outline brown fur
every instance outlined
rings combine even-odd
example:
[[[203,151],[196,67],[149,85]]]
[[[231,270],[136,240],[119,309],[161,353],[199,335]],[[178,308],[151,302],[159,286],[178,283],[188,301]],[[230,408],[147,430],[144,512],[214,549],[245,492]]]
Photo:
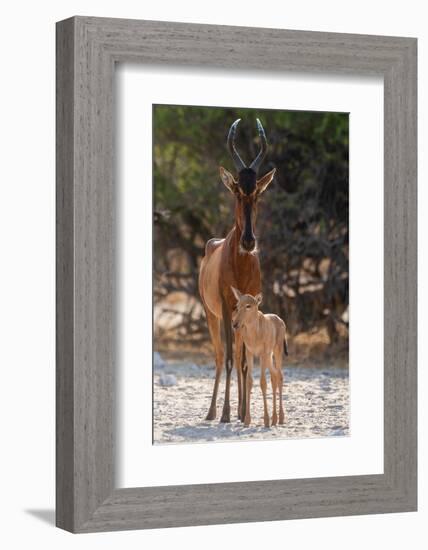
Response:
[[[277,425],[278,419],[276,401],[276,394],[279,393],[279,424],[284,424],[284,415],[282,395],[283,380],[282,365],[282,354],[286,347],[286,327],[284,321],[275,314],[264,314],[257,309],[262,299],[261,294],[254,295],[244,294],[232,286],[232,290],[238,302],[232,316],[232,324],[235,330],[240,330],[245,347],[248,367],[246,389],[246,414],[244,420],[245,425],[249,426],[251,422],[250,403],[252,384],[252,374],[255,357],[260,357],[261,374],[260,383],[263,395],[264,411],[264,421],[265,427],[269,427],[270,423],[266,395],[266,383],[265,370],[269,369],[271,378],[273,402],[272,425]]]
[[[245,395],[242,391],[241,369],[245,354],[243,349],[242,338],[238,330],[235,334],[235,354],[234,358],[232,345],[234,337],[231,326],[231,316],[236,303],[236,299],[231,289],[232,285],[243,293],[256,294],[261,290],[260,264],[255,248],[251,250],[244,249],[244,244],[249,247],[256,244],[253,232],[256,216],[256,206],[258,197],[267,187],[274,177],[275,169],[258,180],[254,189],[250,195],[245,194],[239,184],[227,170],[220,168],[221,179],[226,186],[236,197],[234,226],[225,239],[212,239],[206,243],[205,256],[201,263],[199,277],[199,290],[206,314],[209,330],[215,353],[216,373],[211,405],[207,417],[210,421],[216,417],[216,403],[219,384],[224,363],[226,367],[226,377],[225,398],[221,422],[230,422],[230,382],[234,359],[238,375],[238,417],[245,418]],[[221,321],[223,321],[225,340],[225,352],[224,354],[220,328]],[[243,241],[244,237],[252,236],[255,242]],[[251,227],[247,227],[249,218],[251,218]],[[246,216],[245,207],[251,216]],[[245,381],[246,371],[244,367],[243,373]]]

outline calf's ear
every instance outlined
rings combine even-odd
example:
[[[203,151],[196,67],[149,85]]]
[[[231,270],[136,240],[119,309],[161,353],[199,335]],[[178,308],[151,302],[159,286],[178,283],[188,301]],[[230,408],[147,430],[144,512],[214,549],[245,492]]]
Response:
[[[260,305],[262,302],[262,297],[263,299],[262,293],[260,293],[256,295],[255,298],[257,305]]]
[[[231,289],[237,301],[239,301],[242,296],[242,294],[239,290],[232,286],[231,285]]]

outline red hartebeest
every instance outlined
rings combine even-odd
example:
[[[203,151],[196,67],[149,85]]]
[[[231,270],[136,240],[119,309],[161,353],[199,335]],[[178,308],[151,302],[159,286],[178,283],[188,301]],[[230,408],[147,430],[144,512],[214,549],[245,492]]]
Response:
[[[220,166],[220,176],[223,183],[235,197],[235,221],[234,226],[225,239],[210,239],[206,244],[204,257],[201,263],[199,277],[199,290],[206,314],[209,330],[215,352],[216,374],[211,403],[206,420],[215,420],[218,388],[224,363],[226,367],[226,375],[225,398],[221,422],[230,422],[230,383],[233,366],[233,335],[231,323],[232,312],[236,304],[236,299],[231,289],[232,285],[241,292],[256,295],[261,292],[261,279],[259,259],[257,253],[257,243],[254,231],[258,198],[266,189],[274,177],[275,168],[257,180],[257,172],[267,153],[267,140],[261,122],[257,118],[257,126],[261,141],[261,150],[248,168],[241,159],[233,143],[239,119],[231,125],[227,140],[227,146],[238,174],[237,180],[224,168]],[[246,380],[245,351],[240,331],[235,332],[235,361],[238,377],[238,416],[242,421],[245,417],[246,400],[244,391]],[[225,339],[225,359],[222,345],[220,327],[223,320]]]

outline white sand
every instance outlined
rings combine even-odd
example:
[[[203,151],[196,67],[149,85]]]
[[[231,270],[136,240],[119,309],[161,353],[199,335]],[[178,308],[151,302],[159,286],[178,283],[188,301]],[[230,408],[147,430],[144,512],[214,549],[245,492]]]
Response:
[[[181,362],[164,361],[158,355],[155,359],[154,376],[154,440],[155,444],[225,440],[325,437],[349,435],[349,387],[347,370],[335,368],[284,367],[284,405],[286,416],[286,424],[266,429],[263,424],[263,408],[262,395],[259,383],[259,368],[255,369],[254,384],[252,394],[252,425],[246,429],[237,419],[237,394],[236,379],[232,378],[231,393],[231,424],[223,424],[219,422],[222,410],[224,389],[224,374],[220,385],[217,409],[217,419],[213,421],[205,421],[211,398],[214,379],[214,366],[202,366]],[[271,415],[271,395],[269,390],[268,397]],[[271,383],[268,377],[268,391]]]

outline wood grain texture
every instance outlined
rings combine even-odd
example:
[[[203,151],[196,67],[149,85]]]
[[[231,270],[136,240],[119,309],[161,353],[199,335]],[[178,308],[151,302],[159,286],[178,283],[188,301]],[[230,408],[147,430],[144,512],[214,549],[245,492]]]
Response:
[[[74,106],[73,101],[74,79],[74,23],[62,25],[56,37],[56,59],[57,63],[56,80],[57,105],[56,112],[56,289],[56,466],[56,521],[58,526],[72,531],[74,524],[74,440],[73,433],[74,411],[74,351],[73,347],[74,321],[73,303],[74,289],[73,271],[74,261],[74,248],[73,237],[74,215],[73,207],[74,199],[73,171],[74,153]]]
[[[81,532],[288,519],[295,518],[409,511],[416,510],[417,488],[416,407],[416,39],[404,38],[126,20],[77,17],[57,23],[57,525],[72,532]],[[124,489],[114,488],[115,426],[114,418],[115,316],[115,208],[113,104],[115,62],[147,64],[179,65],[262,72],[333,72],[341,74],[374,74],[383,76],[385,93],[385,309],[384,320],[385,350],[384,437],[385,460],[384,475]]]

